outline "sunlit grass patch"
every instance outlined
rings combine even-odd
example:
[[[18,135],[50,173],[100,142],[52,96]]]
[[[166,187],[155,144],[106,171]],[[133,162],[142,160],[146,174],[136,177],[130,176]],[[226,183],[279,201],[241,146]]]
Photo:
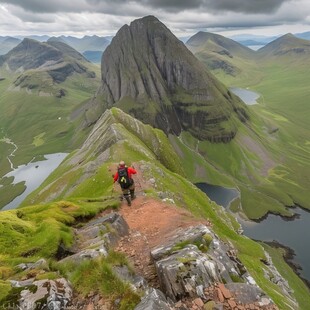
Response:
[[[44,137],[46,133],[47,132],[42,132],[44,133],[41,133],[33,138],[33,140],[32,144],[37,147],[43,145],[45,142]]]

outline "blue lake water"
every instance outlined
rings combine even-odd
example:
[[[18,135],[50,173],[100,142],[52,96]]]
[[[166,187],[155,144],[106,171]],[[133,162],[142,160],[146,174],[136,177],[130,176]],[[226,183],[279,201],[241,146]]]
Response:
[[[258,223],[251,221],[246,221],[238,217],[238,221],[242,226],[245,235],[252,239],[271,242],[275,241],[293,250],[295,255],[292,261],[301,267],[300,275],[308,281],[310,282],[310,231],[309,227],[310,223],[310,212],[297,207],[291,210],[295,213],[299,215],[290,221],[279,216],[270,214],[267,218]],[[229,207],[230,202],[238,196],[239,192],[234,189],[229,189],[224,187],[211,185],[206,183],[199,183],[195,185],[208,195],[209,198],[225,208]]]
[[[240,195],[239,191],[235,189],[232,189],[214,185],[209,184],[205,183],[196,183],[195,185],[200,189],[207,194],[210,199],[214,201],[219,205],[221,205],[225,208],[229,206],[230,202],[232,201]]]
[[[25,199],[27,195],[40,186],[45,179],[58,167],[63,160],[68,154],[66,153],[57,153],[53,154],[43,155],[47,159],[35,162],[31,162],[27,164],[19,166],[4,176],[9,177],[14,176],[13,184],[25,181],[26,190],[20,195],[15,198],[15,199],[1,209],[4,210],[13,209],[19,206],[20,203]]]
[[[261,95],[253,91],[246,89],[234,87],[232,87],[231,86],[230,91],[236,95],[243,101],[248,105],[253,105],[258,103],[257,100],[260,96]]]

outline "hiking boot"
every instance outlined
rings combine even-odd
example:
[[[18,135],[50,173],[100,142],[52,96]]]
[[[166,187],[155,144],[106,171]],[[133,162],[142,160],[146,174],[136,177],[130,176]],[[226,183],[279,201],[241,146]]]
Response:
[[[132,200],[136,198],[136,196],[134,192],[134,190],[130,190],[130,195]]]
[[[131,206],[131,200],[130,196],[127,196],[126,194],[125,198],[127,202],[128,206]]]

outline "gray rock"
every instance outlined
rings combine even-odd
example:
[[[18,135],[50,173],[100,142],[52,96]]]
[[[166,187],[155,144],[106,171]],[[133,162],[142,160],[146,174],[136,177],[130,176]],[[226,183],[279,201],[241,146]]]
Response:
[[[205,298],[204,293],[204,288],[219,282],[232,283],[232,275],[241,278],[251,285],[254,280],[250,277],[245,268],[238,258],[232,246],[223,242],[207,227],[202,224],[197,226],[178,230],[176,234],[166,243],[161,246],[156,248],[151,251],[151,256],[155,262],[155,265],[161,288],[166,294],[170,298],[175,301],[186,296]]]
[[[211,232],[206,226],[202,225],[198,225],[198,226],[187,228],[189,229],[182,229],[178,230],[174,236],[170,239],[170,241],[159,247],[152,250],[151,252],[151,256],[154,261],[161,259],[166,256],[171,254],[171,252],[175,246],[181,243],[185,244],[186,243],[192,243],[197,242],[203,244],[204,244],[203,236],[206,234],[211,234]]]
[[[135,307],[135,310],[171,310],[171,308],[162,292],[156,289],[151,288],[147,292],[146,290],[146,295],[142,298],[141,302]]]
[[[114,268],[113,266],[113,270],[117,275],[118,277],[124,281],[131,283],[134,289],[134,290],[143,289],[141,290],[146,290],[148,287],[146,280],[142,277],[138,275],[134,274],[130,272],[127,266],[115,266]]]
[[[176,301],[186,296],[190,296],[194,297],[201,291],[200,287],[207,287],[216,282],[221,282],[220,274],[218,272],[218,267],[216,262],[210,259],[200,251],[199,251],[197,247],[193,245],[189,245],[181,250],[165,258],[156,262],[155,265],[161,287],[165,294],[174,301]],[[204,295],[199,297],[204,298]]]
[[[32,310],[34,309],[39,310],[43,309],[56,310],[60,310],[65,309],[72,299],[72,289],[69,283],[63,278],[53,280],[41,280],[33,282],[32,285],[36,286],[36,290],[30,289],[21,290],[19,304],[19,309],[24,310]]]
[[[129,229],[128,225],[121,215],[117,213],[113,212],[105,216],[88,222],[83,228],[77,230],[76,233],[78,241],[76,247],[81,250],[70,256],[64,258],[60,262],[72,261],[78,263],[86,259],[93,259],[99,256],[108,256],[108,251],[111,247],[115,246],[120,238],[128,233]]]
[[[31,285],[32,285],[33,281],[34,283],[35,278],[30,278],[32,279],[23,280],[25,281],[20,281],[10,280],[11,286],[14,287],[25,287]]]
[[[108,254],[107,249],[103,246],[98,247],[100,248],[94,249],[86,249],[79,252],[73,255],[67,257],[59,261],[60,262],[62,263],[70,261],[75,263],[79,263],[83,261],[83,260],[87,260],[94,259],[100,256],[102,256],[106,257]]]
[[[242,302],[240,303],[248,304],[262,301],[263,297],[265,302],[267,297],[266,295],[258,286],[254,286],[246,283],[229,283],[225,285],[230,291],[234,296],[237,302]],[[271,301],[268,297],[269,303],[270,305]]]
[[[22,263],[16,266],[19,268],[23,270],[40,269],[44,269],[48,270],[48,264],[46,260],[42,258],[34,263]]]

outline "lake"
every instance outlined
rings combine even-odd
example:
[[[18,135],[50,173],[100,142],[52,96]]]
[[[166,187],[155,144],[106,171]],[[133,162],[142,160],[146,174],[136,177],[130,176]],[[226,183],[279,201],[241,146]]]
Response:
[[[225,188],[225,187],[213,185],[205,183],[196,183],[195,185],[201,190],[207,194],[210,199],[214,201],[219,205],[223,206],[224,208],[228,207],[231,201],[232,201],[240,195],[239,191],[235,189]]]
[[[22,194],[18,196],[12,201],[1,209],[3,210],[7,210],[16,208],[26,197],[30,193],[41,185],[44,180],[56,169],[68,154],[66,153],[57,153],[53,154],[43,155],[47,159],[22,165],[19,166],[4,176],[8,177],[13,176],[14,178],[13,184],[25,181],[26,190]]]
[[[269,214],[268,217],[260,222],[246,221],[238,217],[238,221],[242,226],[245,235],[252,239],[270,242],[275,241],[293,250],[295,255],[292,261],[301,267],[300,274],[305,279],[310,282],[310,231],[309,227],[310,219],[310,213],[298,207],[293,209],[294,214],[295,213],[299,215],[292,220],[288,220],[279,216]],[[238,197],[239,193],[236,189],[231,189],[219,186],[210,185],[206,183],[199,183],[195,185],[208,195],[210,199],[226,208],[229,207],[230,202],[237,197]]]
[[[253,91],[246,89],[234,87],[232,87],[231,86],[230,91],[239,97],[245,104],[249,105],[253,105],[259,103],[256,101],[260,96],[261,95]]]

